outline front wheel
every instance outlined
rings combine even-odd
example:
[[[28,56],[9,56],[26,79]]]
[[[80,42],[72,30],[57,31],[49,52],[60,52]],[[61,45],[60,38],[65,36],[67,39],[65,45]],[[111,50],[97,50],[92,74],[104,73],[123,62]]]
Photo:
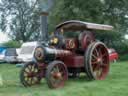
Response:
[[[28,62],[30,63],[26,63],[22,69],[20,73],[20,80],[21,82],[25,87],[30,86],[37,84],[39,84],[41,79],[39,75],[39,69],[36,63],[32,62]]]
[[[47,83],[50,88],[59,88],[64,86],[65,82],[68,78],[68,72],[66,67],[63,62],[59,61],[54,61],[52,62],[48,65],[46,73],[46,77]]]

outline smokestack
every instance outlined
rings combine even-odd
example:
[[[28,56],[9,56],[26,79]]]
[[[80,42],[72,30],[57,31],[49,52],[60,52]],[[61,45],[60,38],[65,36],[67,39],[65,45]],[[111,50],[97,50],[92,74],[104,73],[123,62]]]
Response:
[[[45,0],[47,1],[42,0],[38,0],[39,4],[39,8],[40,6],[42,13],[41,11],[40,21],[41,29],[40,27],[41,40],[43,41],[47,41],[48,37],[48,14],[52,8],[54,3],[54,0]]]
[[[39,25],[41,25],[40,30],[41,40],[43,41],[47,41],[48,37],[48,12],[41,12],[40,21],[41,24]]]

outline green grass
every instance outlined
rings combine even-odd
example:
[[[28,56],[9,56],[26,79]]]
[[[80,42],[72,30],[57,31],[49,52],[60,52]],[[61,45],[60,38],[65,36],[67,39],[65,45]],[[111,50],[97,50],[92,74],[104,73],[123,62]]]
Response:
[[[26,88],[19,82],[19,76],[20,68],[18,68],[14,65],[4,64],[0,64],[0,77],[2,77],[3,83],[3,85],[0,85],[0,96],[127,96],[128,94],[128,62],[119,62],[117,63],[111,64],[111,67],[110,72],[106,80],[102,81],[89,81],[83,77],[82,77],[78,79],[69,79],[66,84],[64,88],[58,89],[49,89],[47,85],[45,80],[42,80],[41,84],[32,87]]]

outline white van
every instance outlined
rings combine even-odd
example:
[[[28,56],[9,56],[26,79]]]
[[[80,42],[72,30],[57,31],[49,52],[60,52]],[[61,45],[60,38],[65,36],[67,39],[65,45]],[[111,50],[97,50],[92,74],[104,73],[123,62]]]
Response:
[[[29,62],[33,60],[33,57],[35,49],[37,46],[41,45],[39,42],[35,41],[33,42],[29,42],[23,43],[20,49],[20,51],[18,55],[18,61],[21,62]]]

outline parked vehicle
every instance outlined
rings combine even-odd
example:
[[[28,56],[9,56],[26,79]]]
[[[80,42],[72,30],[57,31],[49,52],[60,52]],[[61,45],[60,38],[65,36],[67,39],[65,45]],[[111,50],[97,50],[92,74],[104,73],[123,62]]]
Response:
[[[18,56],[18,61],[21,62],[28,62],[33,61],[34,52],[36,47],[39,46],[39,42],[33,41],[35,42],[29,42],[23,43],[20,49]]]
[[[21,49],[21,48],[16,48],[16,51],[19,56]]]
[[[107,48],[105,44],[96,40],[94,36],[95,32],[95,30],[112,30],[113,26],[90,23],[80,21],[72,20],[71,21],[67,21],[63,23],[59,24],[54,32],[54,35],[50,38],[45,38],[49,35],[47,31],[41,31],[47,36],[42,36],[45,43],[40,46],[39,45],[36,49],[32,47],[32,49],[35,49],[35,52],[33,51],[30,52],[34,53],[34,57],[36,60],[36,62],[31,62],[25,63],[25,65],[22,69],[20,73],[20,79],[21,83],[25,86],[30,86],[36,84],[40,82],[42,78],[46,78],[47,83],[50,88],[56,88],[63,87],[65,83],[65,82],[68,78],[68,74],[75,74],[83,72],[85,73],[89,80],[104,80],[108,74],[109,70],[109,56]],[[75,35],[76,31],[78,33],[76,37],[66,37],[64,33],[68,32],[67,33],[73,32]],[[28,50],[31,50],[31,47],[27,48],[25,46],[24,54],[28,53]],[[33,43],[28,46],[33,46]]]
[[[110,62],[117,62],[119,56],[115,49],[111,48],[108,49],[109,57]]]
[[[8,48],[9,47],[1,46],[0,47],[0,54]]]
[[[5,54],[6,50],[3,50],[0,54],[0,62],[5,62],[5,58],[4,60],[5,57]]]
[[[8,48],[5,53],[5,55],[4,60],[8,63],[17,63],[18,61],[17,57],[18,55],[16,51],[16,48]]]

